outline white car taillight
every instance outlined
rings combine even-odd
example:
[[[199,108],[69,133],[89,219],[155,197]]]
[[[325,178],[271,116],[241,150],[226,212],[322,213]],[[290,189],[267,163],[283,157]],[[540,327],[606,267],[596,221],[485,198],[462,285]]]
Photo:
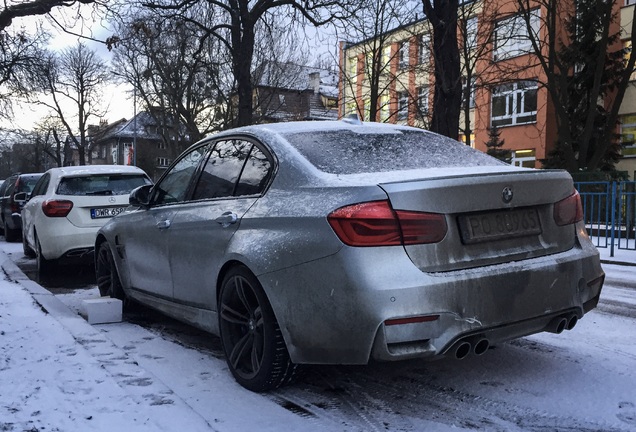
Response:
[[[44,214],[48,217],[66,217],[69,213],[73,207],[73,202],[68,200],[47,200],[42,203],[42,209]]]

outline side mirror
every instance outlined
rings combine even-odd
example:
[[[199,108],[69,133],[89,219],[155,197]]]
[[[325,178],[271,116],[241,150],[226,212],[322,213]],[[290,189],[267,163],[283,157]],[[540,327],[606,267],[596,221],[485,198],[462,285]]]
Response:
[[[142,207],[149,207],[150,199],[150,192],[152,188],[152,185],[142,185],[132,190],[129,197],[129,203],[131,206]]]
[[[29,197],[27,193],[28,192],[19,192],[14,195],[14,202],[18,203],[18,204],[22,205],[27,201]]]

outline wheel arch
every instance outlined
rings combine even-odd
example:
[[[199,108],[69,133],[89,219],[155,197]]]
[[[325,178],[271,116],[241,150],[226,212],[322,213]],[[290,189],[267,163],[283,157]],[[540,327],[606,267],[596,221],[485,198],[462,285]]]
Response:
[[[232,259],[223,264],[218,273],[215,288],[215,293],[217,312],[218,310],[218,306],[220,290],[226,275],[233,268],[241,266],[244,267],[254,275],[254,273],[245,263],[241,261],[236,259]]]
[[[106,238],[103,234],[99,233],[98,233],[95,240],[94,249],[95,253],[94,254],[94,265],[96,269],[97,261],[97,252],[99,248],[103,243],[108,241],[107,240]]]

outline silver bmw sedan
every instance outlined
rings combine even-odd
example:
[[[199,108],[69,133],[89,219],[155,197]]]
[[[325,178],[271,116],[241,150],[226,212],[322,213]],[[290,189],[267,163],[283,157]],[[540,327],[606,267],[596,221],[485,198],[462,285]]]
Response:
[[[142,186],[131,193],[129,208],[101,228],[95,242],[95,263],[99,289],[104,296],[134,300],[220,336],[231,373],[240,384],[253,391],[267,391],[291,381],[301,364],[365,364],[372,359],[385,361],[450,355],[458,358],[485,353],[491,344],[545,331],[557,333],[572,329],[580,318],[597,304],[604,279],[598,254],[585,231],[580,199],[568,172],[512,167],[460,143],[424,130],[394,125],[344,121],[336,122],[304,122],[251,126],[219,133],[194,144],[179,157],[154,186]]]

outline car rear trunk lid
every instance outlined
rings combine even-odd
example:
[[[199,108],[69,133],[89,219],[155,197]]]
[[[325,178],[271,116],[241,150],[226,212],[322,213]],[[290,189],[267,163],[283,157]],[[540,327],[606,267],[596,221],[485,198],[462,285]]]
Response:
[[[393,209],[445,214],[448,230],[443,240],[437,243],[405,246],[406,252],[415,265],[423,271],[432,272],[442,272],[497,264],[548,255],[571,249],[575,243],[575,225],[558,226],[554,221],[553,208],[555,203],[571,195],[574,189],[570,175],[566,171],[535,170],[485,173],[467,167],[462,175],[383,183],[379,184],[388,195]]]

